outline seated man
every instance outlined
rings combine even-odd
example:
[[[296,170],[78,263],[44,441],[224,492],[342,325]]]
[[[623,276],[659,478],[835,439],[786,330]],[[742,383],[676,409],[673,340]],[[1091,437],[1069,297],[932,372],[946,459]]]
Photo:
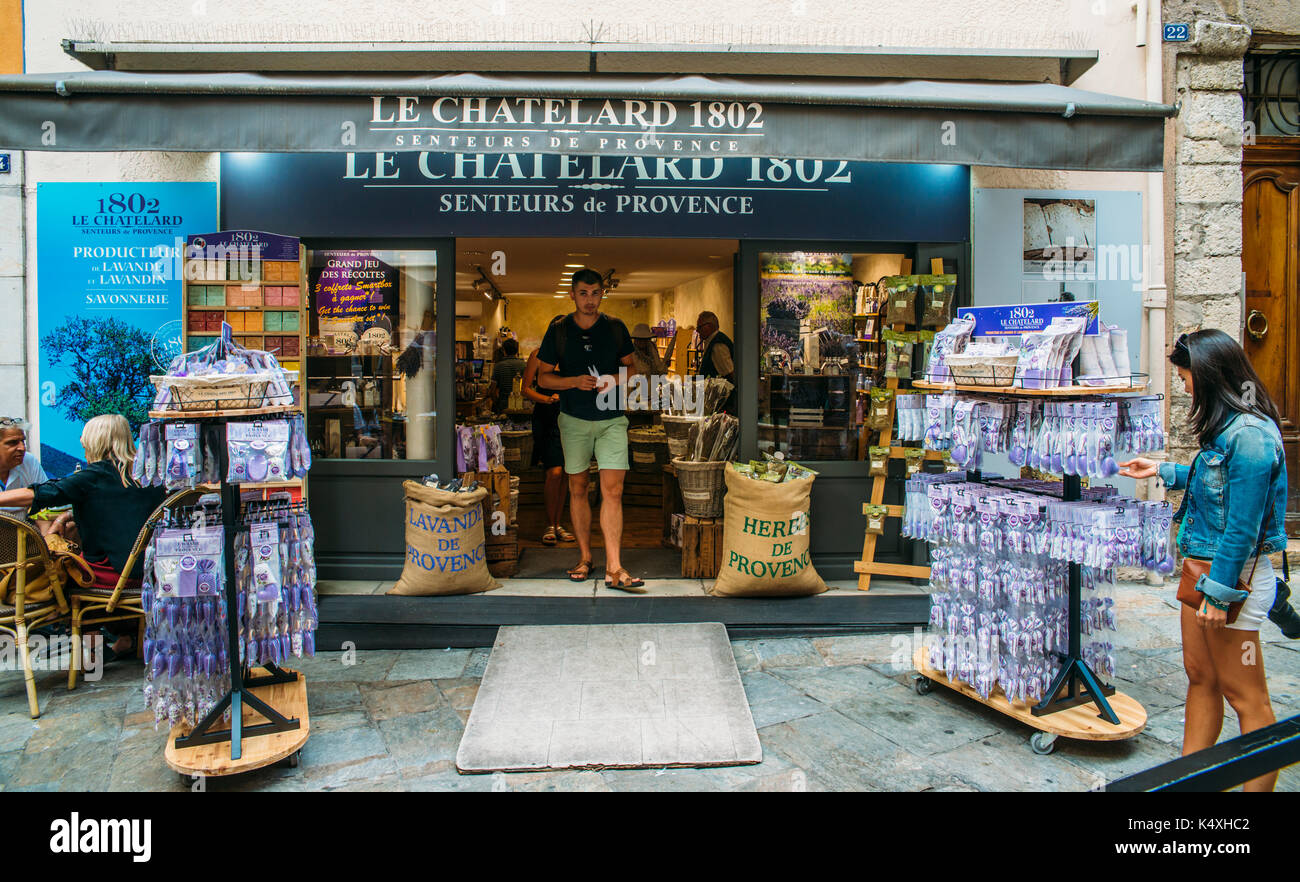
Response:
[[[27,452],[25,421],[15,418],[5,417],[0,419],[0,490],[5,491],[27,488],[49,480],[37,457]],[[22,520],[27,514],[26,507],[2,507],[0,513]]]

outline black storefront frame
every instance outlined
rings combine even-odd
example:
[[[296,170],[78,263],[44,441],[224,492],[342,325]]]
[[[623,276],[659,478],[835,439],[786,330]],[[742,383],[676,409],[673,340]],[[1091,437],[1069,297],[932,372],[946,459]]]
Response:
[[[433,251],[436,255],[435,328],[437,377],[435,383],[435,457],[431,460],[362,460],[314,458],[308,485],[314,511],[355,512],[356,496],[376,501],[375,513],[404,511],[401,481],[435,473],[446,476],[454,470],[456,408],[454,378],[455,325],[455,239],[446,238],[406,237],[314,237],[301,240],[307,251],[364,249]],[[400,545],[390,552],[378,550],[388,543],[378,540],[371,552],[327,552],[318,565],[326,579],[371,579],[378,573],[396,578],[405,556]],[[324,537],[327,547],[340,531],[360,531],[360,535],[372,535],[374,521],[362,515],[349,524],[347,519],[316,517],[314,524],[318,543]],[[303,355],[303,370],[307,370],[307,355]]]
[[[452,471],[456,419],[454,378],[456,238],[339,237],[303,239],[308,251],[336,249],[405,249],[433,251],[437,254],[436,317],[452,317],[436,321],[438,372],[436,383],[436,457],[431,460],[377,460],[318,459],[313,465],[311,490],[314,507],[322,511],[354,512],[355,518],[317,518],[317,535],[325,540],[325,551],[317,559],[325,579],[389,580],[399,576],[403,559],[400,545],[385,551],[390,541],[372,526],[402,508],[401,480]],[[739,239],[733,281],[733,317],[740,393],[737,405],[741,422],[741,450],[744,458],[758,458],[757,432],[759,359],[755,343],[759,333],[759,255],[763,252],[832,249],[853,253],[900,253],[912,260],[914,268],[927,269],[931,257],[943,257],[966,280],[971,266],[969,241],[956,243],[921,243],[874,240]],[[825,579],[851,579],[866,526],[861,506],[871,492],[867,461],[840,460],[814,463],[819,475],[812,498],[813,561]],[[897,524],[891,524],[879,547],[881,560],[924,563],[925,548],[897,537]],[[330,551],[331,540],[347,533],[352,542],[371,534],[377,537],[367,550]],[[890,481],[885,500],[893,505],[901,501],[901,481]],[[961,283],[958,306],[969,300],[970,281]]]

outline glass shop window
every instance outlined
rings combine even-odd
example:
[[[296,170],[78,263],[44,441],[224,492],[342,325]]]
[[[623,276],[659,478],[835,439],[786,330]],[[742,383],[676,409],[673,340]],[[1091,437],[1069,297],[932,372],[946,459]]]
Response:
[[[336,459],[432,459],[435,455],[436,328],[435,321],[437,255],[435,251],[354,249],[309,251],[309,331],[306,362],[308,434],[314,456]]]
[[[876,293],[882,280],[902,272],[904,255],[798,251],[759,254],[760,305],[760,367],[758,445],[760,452],[781,452],[802,462],[864,460],[881,427],[873,426],[872,390],[910,379],[911,372],[903,360],[924,359],[925,334],[901,334],[916,346],[903,346],[896,338],[897,319],[888,318],[885,301]],[[892,410],[883,417],[892,424]]]

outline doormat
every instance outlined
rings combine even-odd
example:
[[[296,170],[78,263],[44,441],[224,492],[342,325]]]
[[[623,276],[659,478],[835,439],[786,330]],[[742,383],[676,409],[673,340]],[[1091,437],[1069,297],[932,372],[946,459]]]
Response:
[[[647,768],[754,764],[763,760],[759,740],[724,625],[717,623],[651,625],[501,626],[457,753],[457,768],[466,773],[579,768]]]
[[[566,571],[578,564],[579,552],[575,546],[554,548],[527,548],[521,549],[516,578],[566,578]],[[625,548],[621,554],[621,564],[635,577],[645,579],[681,579],[681,555],[678,551],[662,548],[651,549],[637,548]],[[603,579],[605,559],[601,548],[593,548],[594,565],[591,577]]]

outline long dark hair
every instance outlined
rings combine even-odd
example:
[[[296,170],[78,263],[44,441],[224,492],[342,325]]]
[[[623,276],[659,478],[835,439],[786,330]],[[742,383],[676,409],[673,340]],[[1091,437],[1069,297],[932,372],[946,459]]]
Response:
[[[1217,329],[1205,329],[1180,335],[1169,358],[1172,364],[1190,371],[1193,383],[1192,406],[1189,415],[1191,429],[1195,432],[1202,447],[1208,447],[1238,413],[1244,413],[1271,420],[1281,429],[1279,412],[1241,346],[1229,335]]]

